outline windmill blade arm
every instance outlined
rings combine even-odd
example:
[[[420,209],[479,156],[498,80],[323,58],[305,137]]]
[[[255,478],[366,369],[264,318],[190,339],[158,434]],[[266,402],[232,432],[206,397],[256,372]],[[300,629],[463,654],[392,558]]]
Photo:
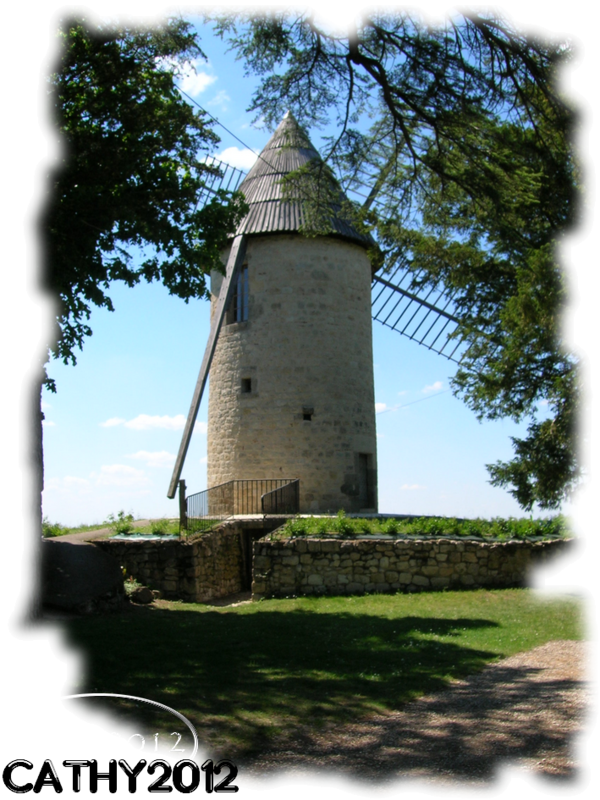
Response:
[[[226,311],[230,302],[237,275],[245,257],[246,243],[246,237],[242,234],[238,234],[234,239],[227,262],[225,278],[222,283],[210,333],[185,426],[177,458],[175,463],[167,496],[170,500],[174,498],[183,467],[207,379]]]
[[[406,297],[431,310],[453,322],[459,324],[460,320],[456,317],[450,314],[444,310],[428,302],[424,299],[384,279],[377,275],[375,275],[373,280],[379,283]]]

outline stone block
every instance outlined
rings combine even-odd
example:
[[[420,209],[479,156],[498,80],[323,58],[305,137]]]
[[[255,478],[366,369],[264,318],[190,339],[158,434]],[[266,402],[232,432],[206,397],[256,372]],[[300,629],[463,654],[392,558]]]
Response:
[[[349,593],[361,594],[364,593],[364,585],[357,582],[349,582],[346,586],[346,592]]]
[[[411,582],[417,586],[430,586],[430,582],[429,578],[422,575],[414,575]]]
[[[439,574],[439,568],[436,564],[436,566],[425,566],[421,568],[422,574],[428,577],[435,576]]]

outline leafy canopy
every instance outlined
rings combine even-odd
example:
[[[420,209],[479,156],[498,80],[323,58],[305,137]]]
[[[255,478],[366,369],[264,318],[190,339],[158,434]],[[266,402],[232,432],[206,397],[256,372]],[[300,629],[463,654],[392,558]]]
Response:
[[[219,254],[246,207],[242,198],[218,191],[210,202],[199,208],[199,196],[213,170],[200,159],[219,142],[209,120],[183,100],[173,81],[176,72],[204,55],[188,22],[171,20],[161,28],[151,30],[135,29],[111,24],[93,27],[84,20],[65,21],[60,28],[61,52],[55,73],[50,78],[49,95],[64,147],[63,159],[49,181],[48,202],[41,221],[46,258],[45,285],[59,301],[56,339],[51,349],[53,356],[75,364],[74,351],[91,332],[87,323],[92,305],[114,309],[106,290],[114,279],[133,286],[141,280],[162,282],[171,293],[186,300],[207,295],[205,273],[220,266]]]

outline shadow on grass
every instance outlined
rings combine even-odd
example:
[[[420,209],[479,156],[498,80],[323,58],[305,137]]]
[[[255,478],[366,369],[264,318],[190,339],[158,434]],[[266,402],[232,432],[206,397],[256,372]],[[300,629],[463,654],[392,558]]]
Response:
[[[140,696],[166,704],[184,714],[197,729],[200,741],[214,756],[245,760],[276,747],[298,746],[310,728],[310,733],[364,718],[373,713],[391,713],[413,698],[445,688],[449,680],[477,671],[494,658],[496,654],[462,645],[457,641],[440,641],[439,637],[458,637],[462,631],[499,627],[495,621],[471,618],[455,619],[409,616],[393,619],[366,614],[334,613],[311,613],[301,609],[244,614],[137,608],[133,613],[75,620],[67,623],[71,641],[87,655],[88,673],[80,692],[110,692]],[[149,709],[144,723],[166,731],[164,718],[154,717]]]

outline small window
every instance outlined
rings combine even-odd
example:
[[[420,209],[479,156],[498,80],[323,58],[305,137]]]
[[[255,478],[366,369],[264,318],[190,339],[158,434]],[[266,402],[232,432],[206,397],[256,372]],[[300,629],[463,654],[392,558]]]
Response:
[[[312,417],[314,413],[314,409],[311,407],[303,407],[302,411],[302,415],[303,421],[312,421]]]
[[[248,302],[249,296],[248,273],[248,265],[244,263],[238,275],[230,308],[230,322],[238,322],[247,321],[248,317]]]
[[[242,378],[241,381],[241,392],[244,393],[251,393],[252,389],[252,383],[251,378]]]

